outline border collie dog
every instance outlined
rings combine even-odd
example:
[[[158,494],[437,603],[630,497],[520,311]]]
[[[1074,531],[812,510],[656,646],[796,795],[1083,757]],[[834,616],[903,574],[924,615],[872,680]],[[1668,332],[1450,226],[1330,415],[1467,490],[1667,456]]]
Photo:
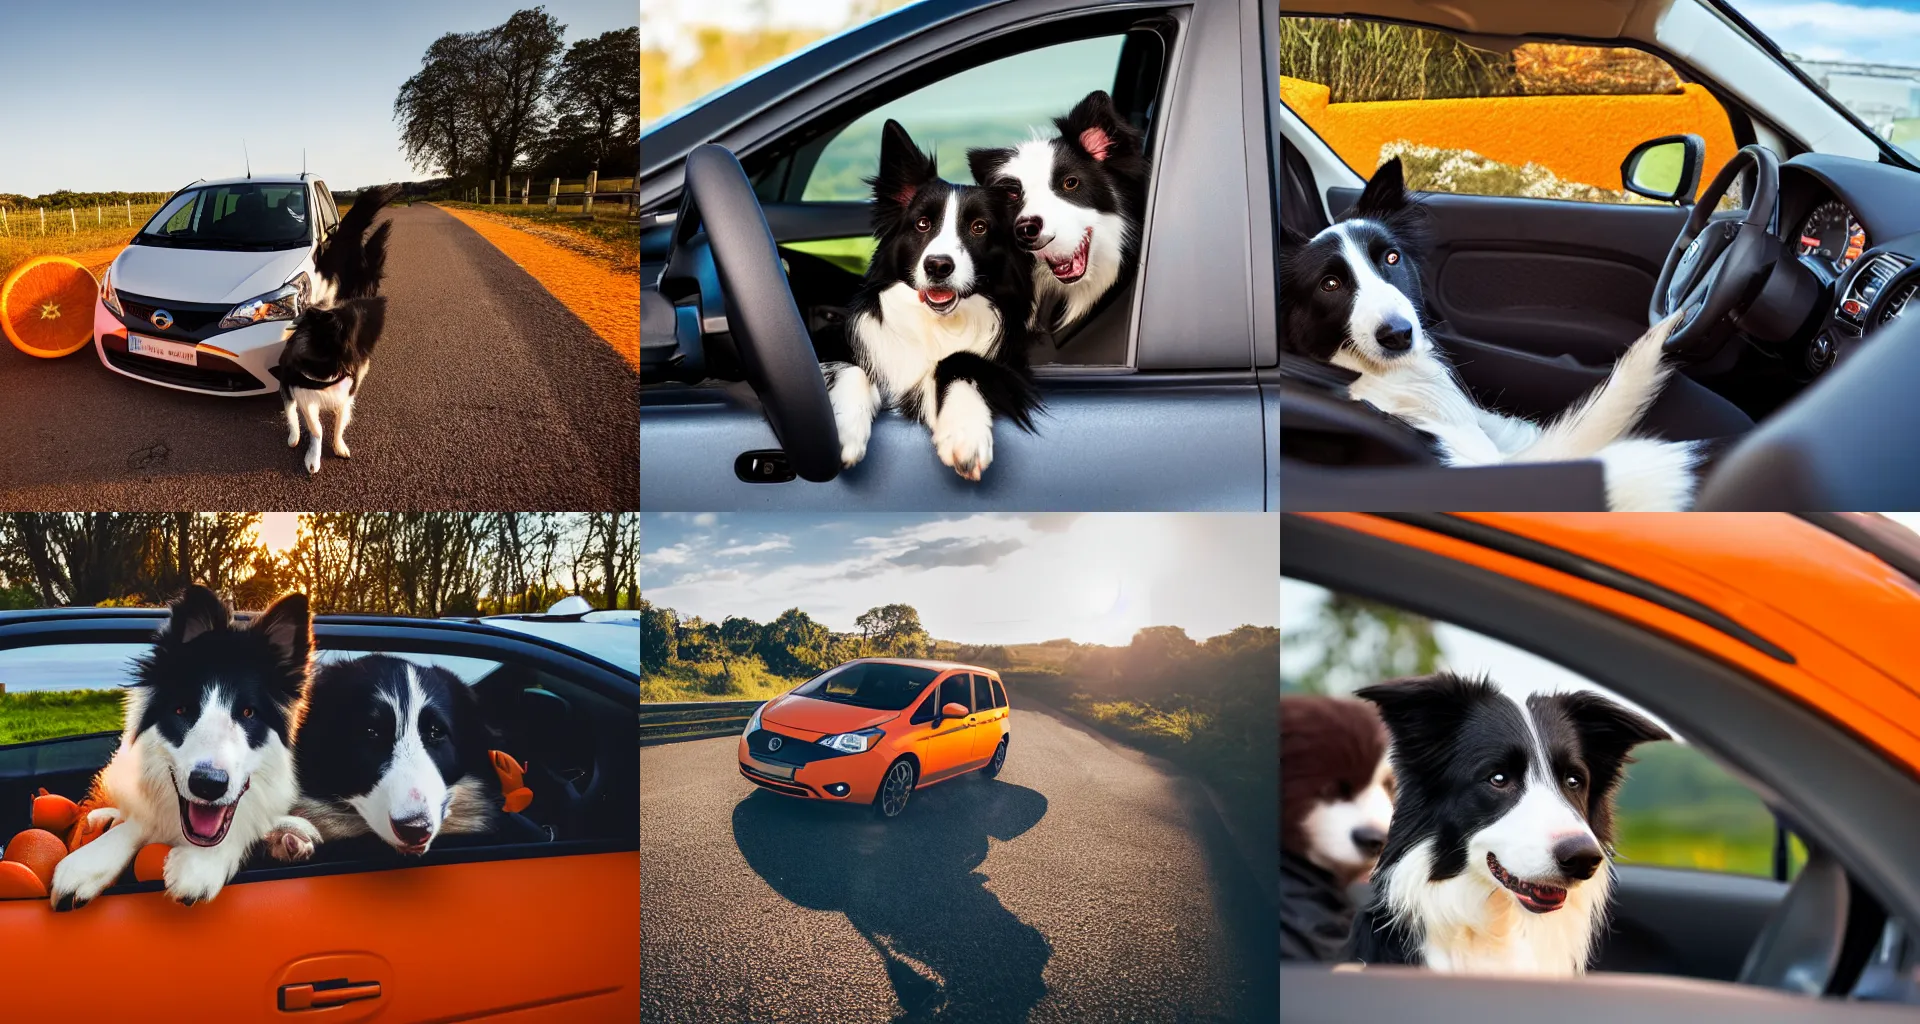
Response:
[[[1286,696],[1280,700],[1282,959],[1329,961],[1341,959],[1355,909],[1346,889],[1368,875],[1384,847],[1393,810],[1394,781],[1387,755],[1387,735],[1375,710],[1363,701],[1319,696]]]
[[[402,854],[423,855],[439,835],[484,832],[491,829],[502,799],[478,699],[460,679],[445,668],[424,666],[393,656],[376,654],[324,665],[315,673],[296,751],[300,813],[328,841],[373,834]]]
[[[196,583],[175,602],[150,651],[138,659],[125,698],[125,728],[119,748],[94,782],[92,826],[112,825],[106,833],[62,859],[55,871],[50,899],[56,911],[82,907],[116,881],[146,843],[171,846],[164,863],[165,889],[174,900],[188,905],[215,897],[261,839],[275,831],[293,849],[320,838],[311,825],[291,815],[296,793],[292,738],[306,687],[312,641],[308,601],[304,595],[285,596],[243,630],[234,626],[229,608],[210,590]]]
[[[1016,147],[969,150],[969,166],[977,183],[1005,193],[1015,208],[1014,232],[1019,245],[1037,255],[1033,273],[1036,303],[1031,325],[1058,333],[1086,318],[1105,296],[1131,279],[1138,263],[1138,245],[1150,170],[1142,133],[1122,118],[1106,91],[1087,94],[1066,116],[1055,119],[1055,136],[1036,135]]]
[[[324,438],[320,414],[331,411],[335,420],[332,452],[340,458],[352,457],[343,435],[352,418],[354,399],[368,372],[373,349],[384,328],[385,298],[376,298],[384,273],[391,221],[372,226],[375,218],[401,190],[397,184],[365,189],[315,256],[317,279],[304,312],[296,320],[278,363],[281,396],[288,427],[288,447],[299,447],[303,420],[310,439],[302,464],[310,476],[319,473]]]
[[[1366,962],[1422,964],[1439,971],[1570,976],[1585,972],[1607,910],[1613,830],[1612,800],[1633,746],[1670,737],[1651,721],[1598,694],[1585,691],[1512,698],[1488,681],[1443,674],[1365,687],[1357,695],[1376,704],[1387,727],[1399,792],[1386,846],[1373,875],[1376,901],[1356,922],[1353,954]]]
[[[1620,357],[1608,379],[1546,426],[1483,408],[1469,395],[1424,326],[1417,252],[1420,248],[1419,211],[1406,191],[1400,162],[1397,157],[1378,169],[1351,213],[1311,238],[1291,229],[1283,229],[1282,268],[1284,343],[1288,351],[1359,374],[1347,392],[1427,434],[1442,463],[1456,466],[1591,459],[1602,462],[1611,510],[1682,511],[1691,504],[1702,446],[1633,436],[1632,430],[1656,398],[1673,369],[1663,358],[1662,346],[1677,321],[1672,317],[1652,327]]]
[[[928,427],[939,460],[967,480],[978,481],[993,458],[993,419],[1004,418],[1029,433],[1042,402],[1028,364],[1026,322],[1032,306],[1032,257],[1013,244],[1011,209],[999,191],[941,181],[934,157],[919,150],[901,125],[891,119],[884,124],[878,176],[867,180],[873,191],[873,232],[879,242],[863,284],[850,305],[846,333],[856,362],[823,364],[846,466],[858,464],[866,454],[874,417],[883,406],[894,406]]]

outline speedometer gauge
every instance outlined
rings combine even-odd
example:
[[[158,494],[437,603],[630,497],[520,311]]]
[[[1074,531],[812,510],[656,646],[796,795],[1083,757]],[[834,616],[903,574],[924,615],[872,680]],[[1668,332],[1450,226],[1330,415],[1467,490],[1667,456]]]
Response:
[[[1798,246],[1798,253],[1817,262],[1836,276],[1845,271],[1868,246],[1864,230],[1847,207],[1838,201],[1828,201],[1815,208],[1803,221]]]

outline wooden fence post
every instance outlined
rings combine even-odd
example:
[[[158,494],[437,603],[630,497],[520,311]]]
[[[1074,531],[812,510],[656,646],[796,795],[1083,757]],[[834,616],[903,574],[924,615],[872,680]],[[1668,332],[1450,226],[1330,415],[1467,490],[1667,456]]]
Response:
[[[530,173],[526,180],[526,183],[522,191],[521,200],[521,205],[525,206],[529,205],[532,182]]]
[[[77,208],[69,207],[70,219],[70,234],[77,235]]]
[[[558,199],[560,191],[561,179],[556,176],[552,181],[551,191],[548,200],[548,206],[554,213],[558,214]]]
[[[102,207],[98,204],[96,204],[96,225],[98,226],[103,225],[103,216]]]
[[[495,189],[496,181],[492,179],[489,180],[488,201],[488,205],[493,205],[495,201]]]
[[[10,236],[10,227],[5,206],[0,208],[0,233]]]
[[[36,209],[38,209],[40,221],[40,234],[44,236],[46,232],[45,223],[45,210],[43,206]]]
[[[126,218],[127,226],[131,227],[131,207],[130,198],[126,200]]]
[[[594,198],[594,194],[597,190],[598,170],[589,171],[588,180],[585,189],[585,197],[583,203],[583,213],[591,216]]]

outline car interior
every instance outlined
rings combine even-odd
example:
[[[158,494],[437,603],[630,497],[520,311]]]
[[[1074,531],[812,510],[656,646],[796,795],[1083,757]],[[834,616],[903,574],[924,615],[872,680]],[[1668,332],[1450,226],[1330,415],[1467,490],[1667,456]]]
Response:
[[[861,281],[872,245],[865,188],[823,190],[818,183],[823,155],[854,150],[874,165],[857,168],[862,177],[877,169],[878,126],[887,116],[897,116],[919,145],[938,150],[943,178],[972,184],[964,159],[966,146],[1013,145],[1026,137],[1027,125],[1014,129],[1000,118],[945,113],[942,103],[963,104],[968,75],[1037,77],[1055,111],[1031,120],[1040,129],[1093,88],[1107,89],[1125,118],[1146,135],[1148,158],[1153,157],[1154,124],[1174,26],[1166,20],[1124,16],[1083,19],[1070,28],[1012,34],[941,58],[815,116],[741,161],[776,243],[786,279],[818,361],[849,359],[844,333],[846,307]],[[679,237],[674,224],[664,223],[642,230],[642,280],[659,284],[642,292],[648,307],[641,350],[643,383],[726,384],[750,379],[732,332],[702,329],[692,306],[667,307],[696,299],[703,314],[719,298],[705,237]],[[1115,290],[1096,314],[1056,336],[1042,332],[1031,341],[1030,360],[1041,375],[1051,366],[1127,366],[1130,361],[1131,286]],[[1046,69],[1069,49],[1111,42],[1117,51],[1111,74],[1083,82],[1045,76]],[[846,168],[834,166],[835,180],[846,178]]]
[[[1402,550],[1313,522],[1283,524],[1283,577],[1415,612],[1521,649],[1650,711],[1762,803],[1774,819],[1770,877],[1618,861],[1612,906],[1592,974],[1577,986],[1557,979],[1553,991],[1568,1020],[1605,1020],[1602,1010],[1644,1010],[1650,1020],[1682,1020],[1690,1006],[1726,1006],[1728,991],[1627,981],[1648,975],[1710,983],[1736,983],[1755,991],[1754,1011],[1781,1021],[1839,1020],[1840,1002],[1920,1004],[1914,969],[1920,962],[1909,916],[1890,910],[1907,897],[1902,837],[1886,832],[1889,802],[1914,798],[1914,779],[1821,717],[1729,668],[1641,628],[1494,573]],[[1423,1005],[1435,1020],[1536,1019],[1525,983],[1485,977],[1457,977],[1393,968],[1366,968],[1382,983],[1336,988],[1325,982],[1333,965],[1286,966],[1282,970],[1283,1017],[1342,1021],[1366,1007]],[[1817,1003],[1771,1001],[1759,991],[1828,998]],[[1673,790],[1678,800],[1700,790],[1696,774]],[[1717,821],[1704,803],[1697,822]],[[1634,786],[1633,768],[1621,793]],[[1446,976],[1448,988],[1428,983]]]
[[[496,649],[466,660],[485,669],[482,675],[466,680],[479,698],[485,722],[494,732],[489,748],[506,752],[526,767],[524,783],[534,795],[522,812],[501,815],[498,827],[488,834],[439,836],[428,855],[404,857],[373,835],[320,844],[310,862],[287,866],[256,850],[233,883],[398,867],[592,852],[609,844],[632,844],[638,836],[638,766],[631,753],[639,739],[631,707],[583,679],[574,679],[543,665],[494,660]],[[42,789],[80,801],[119,745],[119,733],[95,733],[0,746],[0,835],[10,837],[29,827],[32,798]],[[130,866],[121,883],[107,893],[156,890],[160,884],[134,882]],[[322,637],[320,649],[333,658],[353,657],[377,648],[327,651]],[[389,645],[376,649],[405,658],[420,655]]]
[[[1450,37],[1493,54],[1536,42],[1630,47],[1659,58],[1683,81],[1703,85],[1724,110],[1740,153],[1724,167],[1698,167],[1701,193],[1668,203],[1585,202],[1433,192],[1421,196],[1428,223],[1424,285],[1433,335],[1482,405],[1540,420],[1551,417],[1599,382],[1614,359],[1652,322],[1679,310],[1684,321],[1666,350],[1682,369],[1643,422],[1651,432],[1671,440],[1711,440],[1730,456],[1711,466],[1699,507],[1840,507],[1896,455],[1853,451],[1851,461],[1876,465],[1847,472],[1814,466],[1816,451],[1840,455],[1845,421],[1833,403],[1881,404],[1870,378],[1904,371],[1902,343],[1875,344],[1914,329],[1900,320],[1920,286],[1920,173],[1911,157],[1876,139],[1879,159],[1815,150],[1783,129],[1763,108],[1697,72],[1689,62],[1639,37],[1663,3],[1632,4],[1628,14],[1483,2],[1445,11],[1421,3],[1382,0],[1361,7],[1306,3],[1287,9],[1286,19],[1360,18]],[[1344,399],[1344,379],[1292,357],[1284,360],[1282,454],[1318,482],[1332,469],[1432,469],[1435,457],[1406,426]],[[1315,171],[1330,149],[1303,120],[1283,116],[1276,127],[1282,174],[1282,218],[1288,227],[1312,235],[1352,206],[1360,190]],[[1514,483],[1514,501],[1553,501],[1554,487],[1533,487],[1526,474],[1489,473],[1482,479]],[[1395,493],[1407,507],[1433,507],[1418,496],[1433,474],[1408,473]],[[1305,486],[1286,500],[1331,508],[1338,499]]]

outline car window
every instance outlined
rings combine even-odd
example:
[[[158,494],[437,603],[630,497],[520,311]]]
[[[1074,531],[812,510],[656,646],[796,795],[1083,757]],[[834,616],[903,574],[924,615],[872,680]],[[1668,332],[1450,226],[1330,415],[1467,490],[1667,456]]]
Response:
[[[1553,662],[1477,632],[1287,578],[1282,585],[1282,694],[1313,693],[1344,697],[1371,683],[1445,670],[1469,677],[1485,675],[1511,695],[1589,690],[1658,719],[1632,702]],[[1616,853],[1619,864],[1658,866],[1774,878],[1777,831],[1775,817],[1761,799],[1711,755],[1662,722],[1679,740],[1638,745],[1615,799]],[[1791,843],[1789,875],[1804,861],[1804,847]]]
[[[999,708],[1008,706],[1006,697],[1001,680],[995,677],[991,682],[994,700],[994,707]]]
[[[866,113],[831,134],[805,178],[801,201],[865,201],[872,192],[863,179],[876,173],[882,127],[888,118],[899,121],[923,149],[935,149],[941,176],[954,182],[972,182],[965,155],[969,147],[1012,145],[1028,137],[1032,128],[1045,127],[1093,89],[1112,90],[1123,36],[1113,35],[1048,46],[1003,58],[961,72]]]
[[[338,224],[338,211],[330,191],[324,182],[314,181],[314,188],[316,213],[319,219],[319,226],[323,236],[331,231]]]
[[[1703,184],[1739,149],[1726,110],[1702,84],[1688,81],[1661,57],[1632,48],[1521,41],[1509,46],[1477,37],[1472,42],[1439,30],[1348,19],[1291,16],[1280,18],[1279,72],[1281,100],[1363,179],[1392,157],[1401,158],[1410,188],[1423,191],[1616,203],[1655,202],[1622,189],[1620,165],[1638,143],[1671,134],[1694,133],[1706,142]]]
[[[967,708],[969,712],[973,709],[970,676],[963,672],[949,677],[941,682],[941,703],[942,707],[949,703],[957,703]]]
[[[192,188],[175,195],[132,241],[137,244],[167,247],[243,251],[272,251],[306,246],[310,238],[306,186],[302,183],[247,183]]]

